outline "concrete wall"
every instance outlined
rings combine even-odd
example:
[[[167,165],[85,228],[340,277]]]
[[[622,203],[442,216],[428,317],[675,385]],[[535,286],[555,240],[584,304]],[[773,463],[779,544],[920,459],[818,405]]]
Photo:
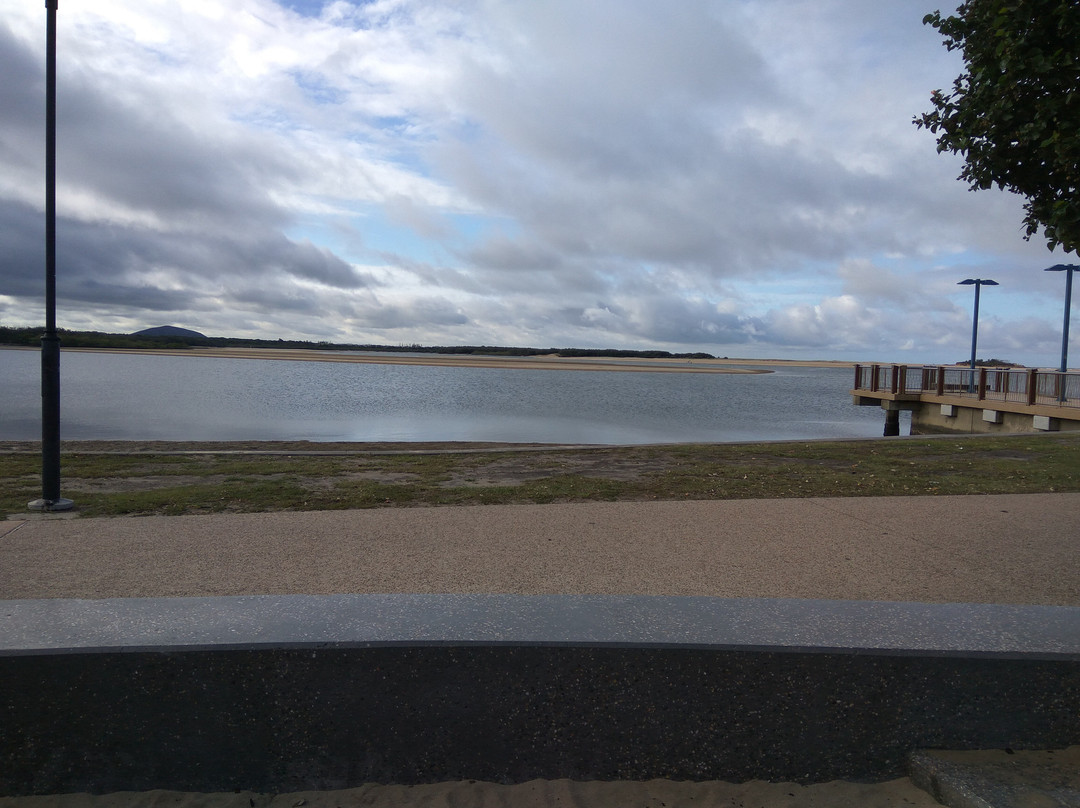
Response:
[[[1080,608],[650,597],[385,596],[0,602],[0,793],[8,795],[153,789],[277,791],[354,786],[366,782],[415,783],[464,779],[519,782],[535,778],[825,781],[834,778],[880,780],[902,775],[905,756],[915,748],[1055,748],[1080,743]]]
[[[1027,414],[1000,411],[1001,423],[993,423],[983,419],[983,410],[995,410],[994,403],[987,400],[982,407],[974,408],[954,406],[955,416],[941,415],[941,405],[937,403],[921,403],[913,406],[911,420],[911,434],[962,433],[1020,433],[1037,431],[1033,426],[1033,417]],[[1053,431],[1067,431],[1080,429],[1080,421],[1052,419]]]

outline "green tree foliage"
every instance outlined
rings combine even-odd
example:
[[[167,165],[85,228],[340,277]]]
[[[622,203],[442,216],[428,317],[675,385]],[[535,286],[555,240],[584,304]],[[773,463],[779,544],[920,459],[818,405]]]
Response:
[[[970,190],[982,190],[997,186],[1025,197],[1026,240],[1043,227],[1049,250],[1059,246],[1069,253],[1080,247],[1080,199],[1077,195],[1080,170],[1080,3],[1075,0],[969,0],[960,5],[953,16],[944,17],[937,11],[923,18],[943,35],[948,50],[961,50],[967,68],[954,82],[951,92],[935,91],[930,98],[935,110],[915,118],[914,124],[937,135],[938,151],[963,154],[967,162],[959,178],[968,182]]]

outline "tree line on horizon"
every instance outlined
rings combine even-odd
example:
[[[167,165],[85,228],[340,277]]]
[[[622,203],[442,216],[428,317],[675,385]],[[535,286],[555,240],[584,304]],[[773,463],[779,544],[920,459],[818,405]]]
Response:
[[[457,355],[525,356],[556,355],[562,357],[665,358],[684,359],[716,359],[713,355],[705,352],[677,353],[661,350],[599,349],[569,348],[538,348],[495,346],[427,346],[415,344],[397,346],[306,341],[298,340],[184,336],[180,335],[157,336],[57,329],[63,347],[145,349],[187,349],[200,347],[229,348],[275,348],[403,353],[425,353]],[[0,345],[38,347],[44,329],[31,327],[0,327]]]

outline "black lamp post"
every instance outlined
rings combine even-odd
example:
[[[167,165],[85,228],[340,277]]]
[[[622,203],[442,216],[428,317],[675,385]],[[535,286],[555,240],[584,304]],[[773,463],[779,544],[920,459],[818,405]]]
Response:
[[[974,285],[975,289],[973,321],[971,353],[970,361],[971,375],[969,386],[969,392],[974,392],[977,344],[980,292],[982,285],[993,286],[999,285],[996,281],[988,279],[969,279],[958,282],[958,285]]]
[[[1074,271],[1080,271],[1080,265],[1069,265],[1059,264],[1048,268],[1043,271],[1064,271],[1066,275],[1066,286],[1064,316],[1061,358],[1059,370],[1062,374],[1067,372],[1067,366],[1070,322],[1071,316],[1072,276]]]
[[[45,511],[62,511],[72,509],[73,501],[60,497],[60,448],[59,429],[60,407],[60,378],[59,374],[60,342],[56,327],[56,192],[56,16],[59,0],[46,0],[47,16],[46,89],[46,327],[41,339],[42,453],[42,497],[29,503],[29,509]]]

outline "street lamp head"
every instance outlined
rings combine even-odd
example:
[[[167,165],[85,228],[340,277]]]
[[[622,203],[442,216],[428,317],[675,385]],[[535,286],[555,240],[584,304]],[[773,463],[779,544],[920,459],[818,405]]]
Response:
[[[1051,267],[1044,269],[1044,271],[1061,271],[1080,270],[1080,265],[1074,265],[1058,264]]]
[[[996,281],[988,279],[969,279],[971,278],[958,282],[958,285],[988,285],[993,286],[1000,285]]]

